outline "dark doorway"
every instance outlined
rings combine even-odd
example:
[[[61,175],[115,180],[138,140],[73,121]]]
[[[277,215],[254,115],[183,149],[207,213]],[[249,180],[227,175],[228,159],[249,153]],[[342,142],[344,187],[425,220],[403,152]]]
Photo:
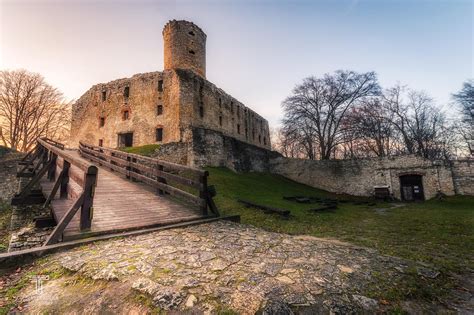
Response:
[[[132,147],[133,145],[133,133],[129,132],[131,133],[126,133],[118,134],[118,147]]]
[[[401,193],[402,200],[409,201],[424,200],[424,196],[422,180],[422,175],[404,175],[400,177]]]

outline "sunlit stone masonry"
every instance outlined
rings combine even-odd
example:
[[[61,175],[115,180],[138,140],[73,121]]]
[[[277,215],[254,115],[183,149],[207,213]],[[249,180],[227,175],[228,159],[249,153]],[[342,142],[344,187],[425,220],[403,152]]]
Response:
[[[125,147],[149,144],[162,144],[161,158],[188,165],[220,165],[238,169],[240,165],[233,165],[231,160],[242,161],[245,157],[232,158],[233,154],[241,155],[247,152],[251,155],[264,149],[270,149],[269,124],[264,118],[206,79],[206,34],[196,25],[191,22],[171,20],[163,28],[164,54],[164,71],[138,74],[131,77],[94,85],[73,106],[70,146],[76,147],[80,141],[95,145],[110,147]]]

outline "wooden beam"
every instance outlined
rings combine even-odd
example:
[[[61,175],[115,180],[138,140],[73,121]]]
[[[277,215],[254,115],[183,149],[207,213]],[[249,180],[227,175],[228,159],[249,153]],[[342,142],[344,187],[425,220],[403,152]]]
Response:
[[[54,199],[55,196],[63,180],[63,178],[65,174],[66,173],[64,169],[63,169],[56,180],[56,181],[50,194],[43,205],[43,208],[47,207],[50,203],[52,199]]]
[[[64,230],[74,216],[81,205],[83,201],[84,198],[83,193],[74,203],[71,207],[64,215],[53,231],[49,236],[43,246],[43,247],[49,245],[53,244],[58,242],[60,237],[64,231]]]
[[[264,212],[275,213],[287,217],[290,215],[290,210],[281,209],[267,206],[256,204],[252,202],[244,200],[238,199],[238,201],[248,207],[251,207],[259,209],[264,210]]]

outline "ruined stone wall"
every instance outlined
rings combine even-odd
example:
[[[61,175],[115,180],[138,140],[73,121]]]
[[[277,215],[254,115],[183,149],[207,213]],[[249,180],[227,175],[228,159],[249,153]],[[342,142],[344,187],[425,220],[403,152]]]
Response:
[[[19,192],[19,180],[16,176],[18,163],[21,158],[24,154],[12,153],[7,155],[0,158],[0,202],[9,202],[13,195]]]
[[[179,83],[173,71],[142,73],[129,78],[116,80],[108,83],[95,85],[80,98],[73,106],[71,134],[70,145],[75,148],[80,140],[97,146],[101,138],[104,146],[113,148],[118,146],[118,133],[133,132],[133,146],[155,143],[166,143],[180,141],[179,122]],[[156,142],[156,128],[163,127],[163,138],[161,142]],[[162,114],[158,116],[158,105],[162,105]],[[100,118],[104,118],[104,126],[100,126]],[[129,91],[129,97],[124,95],[127,86]],[[128,119],[125,119],[124,111],[128,111]],[[158,82],[162,80],[162,85]]]
[[[453,180],[456,193],[462,195],[474,195],[474,159],[466,159],[464,160],[458,160],[452,161]]]
[[[453,176],[454,173],[449,162],[428,160],[414,156],[352,160],[314,161],[279,157],[270,161],[270,168],[272,172],[279,174],[301,183],[333,192],[362,196],[372,196],[375,186],[382,185],[388,185],[395,198],[401,199],[399,176],[407,174],[415,174],[422,175],[425,199],[433,198],[439,191],[447,195],[454,195],[456,178],[458,178],[458,186],[462,188],[464,192],[472,194],[472,187],[468,188],[473,179],[471,170],[471,175],[467,175],[461,168],[467,165],[460,163],[457,168],[459,173],[463,173],[464,178],[459,175]]]
[[[280,154],[236,139],[218,131],[197,127],[193,127],[193,137],[192,148],[188,157],[188,164],[199,167],[206,166],[213,166],[226,167],[239,172],[247,172],[252,171],[265,172],[269,172],[269,163],[270,159],[280,156]]]
[[[222,133],[227,136],[267,149],[271,149],[269,127],[268,122],[261,116],[210,82],[197,75],[190,71],[182,70],[175,70],[180,81],[180,101],[181,107],[180,111],[181,125],[184,131],[189,127],[197,127],[207,129],[211,129]],[[188,137],[183,137],[189,139],[192,135],[188,132]]]

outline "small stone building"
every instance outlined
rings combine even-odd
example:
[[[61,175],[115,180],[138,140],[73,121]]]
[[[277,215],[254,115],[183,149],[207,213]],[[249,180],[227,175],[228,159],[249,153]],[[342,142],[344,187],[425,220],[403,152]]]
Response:
[[[167,23],[163,29],[164,51],[164,71],[138,74],[131,77],[93,86],[73,105],[70,144],[74,148],[81,141],[94,145],[110,147],[138,146],[148,144],[162,144],[161,157],[181,163],[193,165],[200,164],[209,164],[206,157],[212,158],[211,165],[225,165],[228,158],[225,147],[232,147],[231,142],[246,144],[255,149],[270,149],[269,124],[264,118],[206,79],[206,34],[196,25],[190,22],[173,20]],[[196,151],[206,151],[209,146],[215,151],[197,155]]]

